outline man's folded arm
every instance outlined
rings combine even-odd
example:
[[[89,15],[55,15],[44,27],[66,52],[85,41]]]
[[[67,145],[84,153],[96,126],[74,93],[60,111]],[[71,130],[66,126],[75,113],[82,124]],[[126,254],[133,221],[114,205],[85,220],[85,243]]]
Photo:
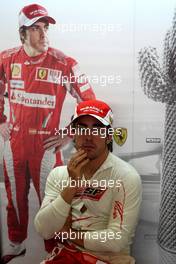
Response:
[[[45,196],[40,209],[37,214],[34,221],[35,227],[37,231],[43,238],[48,239],[52,238],[54,236],[55,232],[58,232],[63,226],[69,214],[70,208],[70,204],[69,204],[64,200],[60,194],[62,190],[62,179],[63,181],[62,175],[63,174],[59,175],[58,170],[58,168],[55,168],[49,175],[47,179],[45,191]],[[55,176],[56,172],[57,170],[58,176],[58,177]],[[58,181],[55,180],[58,179]]]

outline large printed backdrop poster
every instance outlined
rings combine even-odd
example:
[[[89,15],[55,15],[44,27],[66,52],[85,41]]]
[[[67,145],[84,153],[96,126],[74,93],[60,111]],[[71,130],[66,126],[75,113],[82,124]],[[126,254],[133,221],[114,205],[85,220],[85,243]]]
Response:
[[[133,248],[133,254],[139,264],[173,263],[161,257],[161,251],[156,242],[159,217],[160,187],[162,164],[162,153],[164,137],[165,103],[152,101],[144,94],[139,77],[138,64],[138,53],[141,48],[151,46],[156,48],[162,64],[162,58],[165,33],[171,26],[176,2],[172,0],[168,1],[164,0],[148,1],[133,0],[119,1],[93,0],[85,1],[77,0],[73,1],[67,0],[63,1],[51,0],[38,1],[37,4],[42,4],[57,21],[56,25],[51,25],[49,32],[50,45],[60,50],[79,61],[82,71],[86,73],[97,97],[111,105],[114,115],[114,127],[121,127],[122,138],[114,137],[114,154],[131,163],[137,169],[141,176],[143,185],[143,199],[140,216]],[[11,1],[7,0],[1,6],[0,13],[1,33],[0,51],[20,45],[18,30],[18,12],[25,5],[33,3],[33,1]],[[31,184],[29,199],[29,212],[30,218],[28,230],[28,237],[25,242],[27,250],[25,256],[17,258],[10,262],[15,264],[26,263],[39,263],[45,257],[45,253],[42,239],[36,233],[33,226],[33,219],[39,207],[37,197]],[[6,248],[8,244],[8,237],[6,219],[6,210],[7,200],[3,177],[2,160],[4,143],[1,137],[0,146],[0,166],[1,224],[2,248]],[[67,94],[61,114],[61,128],[69,123],[76,102],[72,96]],[[72,146],[68,145],[62,152],[66,163],[72,150]],[[9,115],[8,99],[5,97],[5,114]]]

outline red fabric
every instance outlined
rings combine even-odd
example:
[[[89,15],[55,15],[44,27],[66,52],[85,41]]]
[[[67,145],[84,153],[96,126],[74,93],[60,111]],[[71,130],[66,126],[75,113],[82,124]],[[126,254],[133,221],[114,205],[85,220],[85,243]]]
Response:
[[[4,162],[4,171],[5,185],[7,193],[8,200],[7,213],[7,219],[9,238],[12,241],[17,242],[21,242],[26,239],[27,235],[28,217],[28,197],[30,185],[30,178],[32,181],[35,189],[39,200],[40,205],[42,200],[41,193],[41,188],[42,188],[40,180],[41,163],[43,156],[44,152],[37,152],[36,155],[32,155],[31,157],[27,157],[23,156],[24,152],[19,150],[18,148],[13,147],[13,140],[11,140],[12,157],[10,157],[12,166],[14,167],[10,167],[9,164]],[[62,163],[59,152],[57,155],[57,163],[61,165]],[[45,174],[46,174],[45,178],[47,177],[50,171],[47,167],[48,164],[46,160],[46,169]],[[13,184],[14,180],[16,182]]]
[[[36,4],[33,4],[26,6],[22,9],[21,13],[22,11],[25,15],[26,16],[30,19],[41,16],[48,16],[48,12],[47,11],[43,6]]]
[[[63,246],[62,248],[55,248],[55,252],[56,256],[53,257],[53,259],[45,261],[45,264],[96,264],[98,260],[96,257],[88,253],[79,251],[76,249],[66,248],[68,247]],[[108,264],[108,262],[103,262],[102,260],[102,263]]]
[[[99,100],[88,100],[80,103],[79,104],[76,109],[75,114],[72,121],[73,121],[79,117],[82,116],[87,115],[91,115],[93,116],[105,125],[110,125],[111,127],[113,120],[113,116],[111,108],[104,102]]]
[[[19,15],[19,27],[26,26],[30,26],[39,20],[39,19],[44,17],[49,23],[54,24],[57,22],[52,17],[48,16],[48,12],[47,11],[43,6],[36,4],[26,5],[20,12]]]
[[[61,154],[59,152],[56,157],[56,164],[52,164],[54,158],[46,155],[48,152],[44,150],[43,145],[44,140],[54,134],[59,127],[61,111],[68,90],[78,101],[92,99],[96,97],[88,83],[79,83],[79,80],[67,86],[61,80],[61,76],[67,76],[69,81],[70,77],[74,75],[74,66],[77,66],[77,62],[73,59],[66,56],[61,52],[55,49],[49,48],[48,51],[35,57],[28,57],[22,46],[14,49],[4,51],[0,55],[0,122],[4,122],[5,118],[3,114],[4,108],[3,94],[5,81],[7,84],[10,109],[10,125],[12,128],[10,138],[10,142],[5,142],[5,149],[6,157],[4,166],[5,170],[5,182],[8,199],[8,205],[7,209],[9,237],[13,242],[22,242],[27,236],[28,214],[28,195],[31,177],[38,195],[40,203],[43,193],[46,179],[53,166],[62,164]],[[81,89],[86,85],[87,89]]]
[[[48,51],[35,57],[29,57],[21,46],[10,50],[5,51],[0,54],[0,68],[2,71],[0,74],[0,81],[4,82],[4,76],[6,76],[6,81],[8,84],[8,92],[10,108],[10,123],[13,127],[11,137],[18,132],[18,142],[20,139],[20,148],[28,149],[28,154],[31,155],[35,153],[39,150],[43,150],[43,140],[55,134],[56,131],[59,127],[61,111],[68,90],[79,102],[96,98],[91,87],[86,80],[80,83],[79,78],[74,78],[74,73],[78,67],[77,62],[73,59],[64,55],[63,53],[55,49],[49,48]],[[2,115],[4,110],[3,105],[4,102],[1,98],[0,103],[0,118]],[[75,74],[79,74],[77,69]]]

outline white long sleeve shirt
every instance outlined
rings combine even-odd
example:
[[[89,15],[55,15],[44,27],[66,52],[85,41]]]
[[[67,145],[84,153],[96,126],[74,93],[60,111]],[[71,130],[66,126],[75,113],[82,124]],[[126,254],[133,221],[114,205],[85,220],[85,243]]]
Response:
[[[111,153],[109,153],[108,157],[88,182],[87,186],[80,188],[72,201],[71,205],[64,201],[60,194],[64,188],[65,184],[69,181],[67,166],[63,166],[53,169],[49,175],[46,183],[45,196],[41,207],[35,218],[35,225],[36,229],[41,236],[46,239],[52,238],[63,226],[70,211],[70,207],[72,210],[72,228],[79,230],[88,230],[84,238],[84,249],[93,252],[105,253],[106,255],[122,252],[130,253],[130,247],[137,223],[141,200],[141,182],[140,177],[133,167]]]

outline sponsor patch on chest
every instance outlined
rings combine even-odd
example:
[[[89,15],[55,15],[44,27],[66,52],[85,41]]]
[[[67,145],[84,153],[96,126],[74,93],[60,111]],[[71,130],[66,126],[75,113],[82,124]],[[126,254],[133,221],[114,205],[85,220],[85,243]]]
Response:
[[[42,81],[52,83],[59,84],[61,83],[61,79],[62,71],[57,70],[48,68],[38,67],[36,69],[36,75],[35,80],[40,81]]]
[[[19,63],[13,63],[15,64],[11,64],[11,74],[12,78],[21,78],[21,64]]]
[[[99,201],[105,192],[107,190],[103,188],[103,190],[101,187],[95,188],[91,187],[87,187],[85,188],[80,188],[78,192],[76,193],[75,197],[78,198],[78,197],[80,198],[84,198],[92,200]]]
[[[24,81],[22,80],[10,80],[10,87],[13,89],[24,89]]]
[[[43,94],[31,93],[26,93],[25,91],[15,90],[11,90],[10,96],[10,100],[12,103],[19,104],[30,107],[34,107],[43,108],[53,109],[55,108],[56,100],[55,96],[47,95]]]

